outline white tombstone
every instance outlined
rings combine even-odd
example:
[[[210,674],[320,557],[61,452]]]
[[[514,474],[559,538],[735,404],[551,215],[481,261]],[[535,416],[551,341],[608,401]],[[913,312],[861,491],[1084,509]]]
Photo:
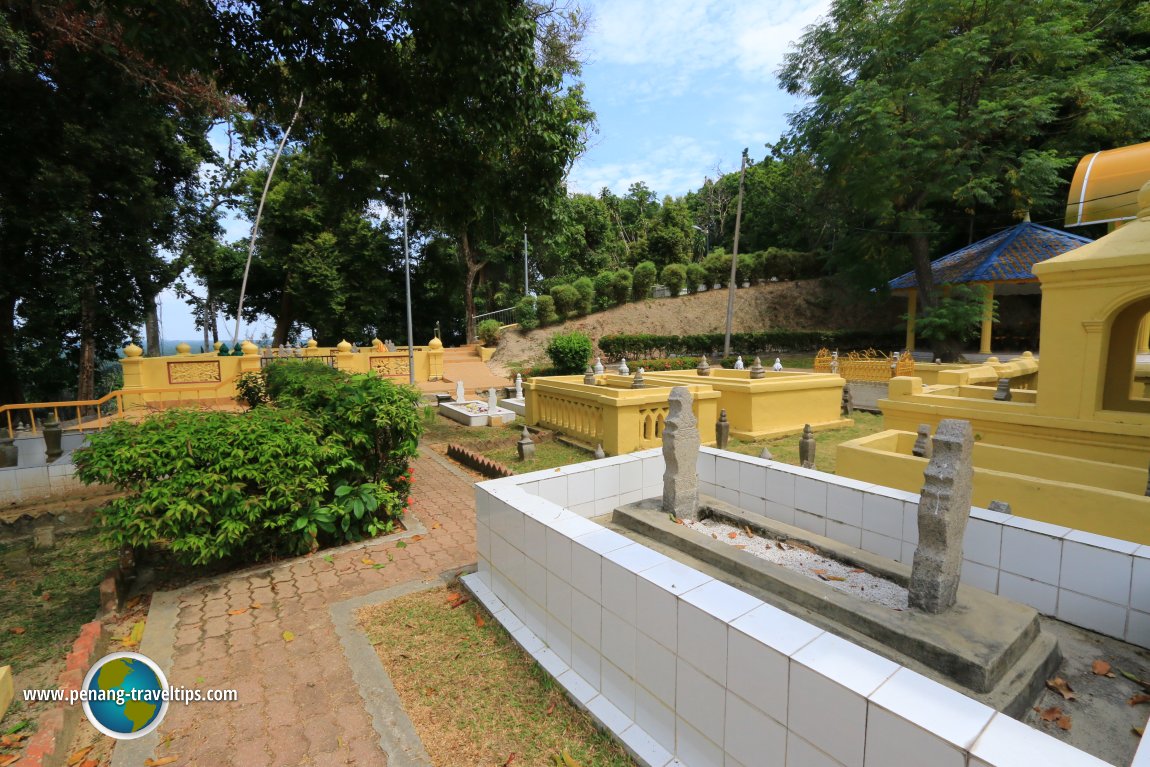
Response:
[[[487,403],[489,415],[494,413],[498,406],[496,389],[492,386],[488,391],[488,398]]]
[[[781,358],[777,357],[774,363],[773,368],[774,372],[780,372],[783,370],[783,366],[781,362]]]
[[[522,381],[522,375],[517,373],[515,380],[515,398],[519,399],[523,398]]]
[[[597,375],[605,373],[604,367],[599,357],[596,357],[595,363],[593,367],[593,372]]]
[[[630,371],[627,366],[625,356],[621,360],[618,372],[620,376],[621,375],[629,375]]]
[[[461,380],[457,382],[455,394],[455,401],[459,403],[463,402],[465,397],[464,389],[464,385]]]
[[[741,355],[739,355],[736,360],[734,364],[734,370],[741,370],[746,369]]]

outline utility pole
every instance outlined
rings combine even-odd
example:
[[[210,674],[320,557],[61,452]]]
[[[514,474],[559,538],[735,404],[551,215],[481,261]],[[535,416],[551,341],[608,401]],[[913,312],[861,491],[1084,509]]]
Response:
[[[528,272],[528,242],[526,225],[523,226],[523,248],[524,270],[524,293],[525,297],[529,295]]]
[[[413,387],[415,384],[413,337],[410,273],[410,257],[408,233],[408,216],[405,191],[401,195],[403,210],[403,224],[405,271],[406,305],[407,339],[409,370],[409,382]]]
[[[731,355],[731,342],[736,284],[736,272],[743,200],[745,172],[748,161],[748,149],[744,148],[742,156],[734,237],[732,260],[728,291],[728,298],[724,352],[724,358]]]

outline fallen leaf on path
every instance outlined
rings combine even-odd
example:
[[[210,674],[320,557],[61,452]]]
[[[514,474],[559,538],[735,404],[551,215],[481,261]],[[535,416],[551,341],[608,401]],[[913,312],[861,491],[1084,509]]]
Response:
[[[562,757],[565,767],[582,767],[581,763],[574,759],[565,748],[562,752]]]
[[[747,546],[742,544],[737,544],[733,547],[740,550],[744,550],[748,547]]]
[[[72,753],[69,757],[66,763],[69,767],[73,767],[81,762],[94,747],[89,746]]]
[[[1115,676],[1111,671],[1111,664],[1101,659],[1093,661],[1092,666],[1092,673],[1096,675],[1105,676],[1113,678]]]
[[[290,642],[294,640],[296,635],[291,631],[286,630],[282,633],[282,637],[285,642]]]
[[[1120,674],[1126,678],[1142,687],[1148,691],[1150,691],[1150,681],[1144,680],[1129,672],[1123,671],[1119,671]]]
[[[228,615],[236,616],[246,613],[249,608],[242,608],[238,609],[228,610]]]
[[[1076,700],[1077,696],[1067,681],[1060,677],[1056,677],[1047,681],[1046,685],[1049,689],[1060,694],[1064,700]]]
[[[547,715],[551,715],[555,709],[556,705],[553,701],[547,709],[546,712]]]
[[[749,526],[745,525],[743,529],[748,538],[754,538],[755,536],[753,532]]]
[[[422,540],[423,536],[419,534],[415,535],[410,538],[410,542],[418,542]]]
[[[470,601],[470,597],[464,596],[454,603],[450,604],[450,608],[453,609],[457,608]]]
[[[843,576],[827,575],[829,576],[825,576],[824,580],[831,581],[844,582],[848,579]]]
[[[821,576],[826,575],[827,571],[826,569],[818,568],[812,568],[812,572],[817,575]]]
[[[1064,731],[1069,731],[1071,728],[1071,717],[1068,715],[1064,715],[1057,720],[1057,724],[1060,729]]]
[[[257,609],[262,609],[262,605],[259,603],[252,603],[250,607],[250,609],[256,610]]]
[[[6,734],[0,737],[0,746],[7,747],[15,746],[28,737],[28,733],[16,733],[12,734]]]
[[[369,557],[365,557],[361,559],[362,564],[369,566],[375,564],[374,560]]]
[[[1143,736],[1145,729],[1144,727],[1132,727],[1132,732],[1140,738]]]
[[[858,574],[865,573],[865,569],[859,568],[855,568],[848,572]]]
[[[1150,694],[1136,694],[1127,701],[1128,706],[1133,706],[1145,703],[1150,703]]]
[[[89,759],[82,762],[78,767],[99,767],[100,764],[98,760]]]
[[[402,540],[396,542],[395,547],[395,548],[400,549],[406,548],[407,546],[406,542]]]
[[[171,764],[179,760],[179,756],[168,756],[159,759],[147,758],[144,762],[144,767],[162,767],[165,765]]]
[[[515,752],[512,752],[504,763],[503,762],[503,767],[509,767],[514,759],[515,757]]]
[[[25,633],[26,629],[23,627],[18,626],[16,627],[9,628],[9,632],[16,635],[21,635]]]
[[[46,592],[41,596],[41,600],[46,602],[51,600],[51,594],[50,592]]]
[[[440,523],[439,522],[435,522],[430,525],[430,529],[437,529],[441,527]]]
[[[6,755],[0,755],[0,767],[8,767],[8,765],[12,765],[20,756],[19,754],[10,754]]]
[[[482,628],[487,624],[481,614],[476,613],[475,618],[475,622],[477,627]]]
[[[734,539],[738,537],[738,533],[736,532],[730,532],[727,537],[730,539]]]
[[[1052,706],[1045,709],[1040,709],[1034,706],[1034,710],[1039,713],[1041,719],[1048,722],[1055,721],[1063,715],[1063,712],[1061,708],[1057,706]]]
[[[127,647],[131,647],[138,646],[142,640],[146,625],[145,621],[137,621],[133,626],[128,636],[123,640],[122,644]]]

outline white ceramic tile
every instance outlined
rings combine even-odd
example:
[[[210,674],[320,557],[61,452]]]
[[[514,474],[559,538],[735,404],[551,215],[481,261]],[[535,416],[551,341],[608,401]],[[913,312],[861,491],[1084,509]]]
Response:
[[[619,565],[631,573],[640,573],[657,565],[672,561],[668,557],[647,547],[640,544],[633,544],[604,554],[604,559]]]
[[[566,663],[570,664],[572,656],[571,650],[572,642],[572,634],[569,626],[562,624],[553,616],[549,614],[547,629],[547,643],[550,649]]]
[[[1061,539],[1073,532],[1070,528],[1051,524],[1019,516],[1011,516],[1005,526],[1017,529],[1035,532],[1053,538]]]
[[[789,657],[824,633],[821,629],[771,605],[763,604],[731,622],[732,628],[762,643],[781,654]]]
[[[1021,577],[1005,571],[1000,571],[998,582],[998,595],[1033,607],[1044,615],[1054,615],[1057,608],[1058,592],[1057,588],[1048,584]]]
[[[590,501],[588,502],[579,504],[571,507],[570,511],[578,515],[583,518],[588,519],[598,516],[597,509],[597,505],[595,501]]]
[[[678,608],[677,653],[682,658],[686,658],[696,667],[720,685],[726,684],[727,646],[727,623],[722,621],[692,605],[681,601]]]
[[[672,560],[645,570],[639,573],[639,585],[642,590],[642,581],[647,581],[649,585],[654,585],[674,595],[679,595],[696,588],[714,579],[692,568]]]
[[[516,509],[501,500],[496,500],[491,524],[492,532],[502,537],[513,546],[521,550],[523,546],[523,537],[524,515]]]
[[[795,511],[792,505],[785,505],[770,500],[766,500],[764,506],[764,514],[770,518],[784,523],[794,525]]]
[[[898,561],[909,566],[913,564],[913,559],[918,545],[903,541],[900,548],[900,556],[898,557]]]
[[[875,533],[864,529],[861,536],[861,549],[898,561],[902,555],[902,544],[900,540]]]
[[[571,540],[563,533],[549,528],[546,533],[547,554],[545,563],[549,571],[564,581],[569,583],[571,579]]]
[[[547,528],[543,523],[535,519],[524,517],[524,533],[523,550],[528,557],[542,565],[546,564],[547,545],[546,540]]]
[[[604,558],[602,562],[602,604],[606,611],[611,612],[633,626],[636,622],[636,575],[632,572],[615,563]]]
[[[577,636],[572,636],[572,657],[570,666],[597,691],[601,683],[600,671],[601,667],[601,656],[598,650],[585,642]]]
[[[794,526],[798,527],[818,535],[826,535],[826,520],[825,516],[819,515],[796,509],[794,513]]]
[[[738,488],[741,493],[761,499],[765,498],[767,470],[764,466],[745,462],[739,462],[739,481]]]
[[[746,765],[781,764],[785,760],[786,744],[786,728],[728,690],[726,697],[725,726],[723,746],[725,753]]]
[[[1002,533],[1003,526],[978,519],[972,518],[968,520],[963,543],[963,555],[964,559],[988,566],[997,568],[1000,563],[1000,557]]]
[[[521,582],[523,567],[525,556],[519,549],[512,546],[499,535],[492,535],[492,554],[491,559],[493,567],[500,571],[512,583],[517,584]]]
[[[616,497],[620,492],[620,468],[617,464],[613,466],[606,466],[596,469],[594,478],[595,490],[595,497],[597,501],[604,499]]]
[[[670,708],[675,706],[676,658],[673,653],[655,640],[638,631],[636,638],[635,681]]]
[[[1150,738],[1144,735],[1141,739],[1132,761],[1129,767],[1150,767]],[[1145,723],[1150,727],[1150,722]]]
[[[1104,767],[1106,763],[1003,714],[999,713],[992,720],[972,748],[971,755],[995,767],[1004,767],[1016,765],[1057,765],[1061,767]]]
[[[642,464],[643,487],[648,487],[654,485],[661,485],[665,468],[665,463],[660,454],[659,458],[647,458],[643,459]]]
[[[716,458],[714,454],[702,449],[698,455],[697,464],[697,470],[699,481],[714,484],[716,480]]]
[[[828,499],[826,483],[820,479],[801,477],[795,478],[795,505],[796,509],[822,517],[826,517]]]
[[[901,500],[874,492],[864,493],[863,502],[863,526],[864,530],[879,534],[887,537],[901,540],[903,531],[903,504]]]
[[[568,504],[568,478],[565,476],[556,476],[539,482],[538,496],[565,508]]]
[[[477,521],[485,524],[489,524],[494,498],[485,489],[477,488],[475,499],[476,517]]]
[[[919,539],[918,530],[918,512],[919,502],[903,501],[903,510],[902,539],[904,543],[908,542],[913,544],[917,544]]]
[[[570,584],[552,573],[547,572],[547,601],[546,605],[548,613],[553,616],[563,625],[570,626],[571,622],[571,613],[572,591]]]
[[[1128,554],[1073,541],[1069,537],[1063,541],[1060,588],[1069,590],[1124,605],[1129,604],[1132,567],[1132,557]]]
[[[788,727],[793,733],[801,736],[822,751],[848,767],[862,767],[864,755],[867,705],[865,697],[846,688],[821,673],[815,672],[792,659],[789,688]]]
[[[740,494],[737,488],[737,485],[733,487],[728,485],[717,483],[714,488],[712,493],[714,497],[723,502],[734,506],[738,506],[740,501]]]
[[[672,758],[672,753],[662,746],[639,725],[635,724],[623,732],[616,735],[628,751],[635,755],[641,764],[651,765],[655,767],[664,767]]]
[[[868,696],[899,668],[897,664],[848,641],[824,632],[792,655],[791,690],[793,694],[796,684],[794,677],[795,664],[815,672],[864,697]]]
[[[718,496],[717,486],[713,483],[700,481],[698,485],[698,491],[700,496],[705,496],[713,498],[717,498]]]
[[[991,593],[998,593],[998,582],[999,572],[996,568],[964,560],[961,573],[961,583],[975,587]]]
[[[678,598],[663,588],[645,580],[640,576],[637,581],[637,595],[636,626],[641,632],[654,639],[672,651],[677,650],[678,620]]]
[[[676,725],[677,753],[684,765],[718,765],[722,764],[723,753],[721,747],[708,738],[681,717],[677,717]]]
[[[795,505],[795,476],[790,472],[776,468],[769,468],[767,476],[766,499],[780,505],[780,506],[793,509]]]
[[[618,466],[619,476],[619,493],[624,493],[641,491],[643,484],[643,467],[641,461],[631,461]]]
[[[1139,557],[1132,558],[1133,565],[1132,590],[1130,606],[1138,610],[1150,612],[1150,559]]]
[[[1064,589],[1060,589],[1058,599],[1057,617],[1066,622],[1114,637],[1122,638],[1125,634],[1127,608]]]
[[[716,456],[716,471],[714,483],[720,488],[728,488],[738,492],[740,487],[740,463],[732,458],[725,456]]]
[[[559,676],[556,680],[576,701],[584,706],[598,694],[595,688],[585,679],[573,669]]]
[[[622,506],[638,502],[649,496],[645,495],[641,490],[623,492],[619,496],[619,505]]]
[[[623,620],[610,611],[602,610],[601,637],[601,651],[605,658],[613,663],[626,673],[633,676],[635,672],[636,640],[636,631],[633,625]]]
[[[580,516],[570,513],[545,522],[548,527],[566,535],[569,539],[579,537],[602,529],[600,526]]]
[[[1150,614],[1141,612],[1136,610],[1130,610],[1128,614],[1128,622],[1125,640],[1126,641],[1144,648],[1150,648]]]
[[[571,627],[574,634],[597,650],[601,647],[602,609],[600,603],[575,589],[572,593],[571,610]]]
[[[595,500],[595,488],[594,471],[568,478],[568,508],[591,503]]]
[[[544,641],[526,625],[517,631],[512,633],[512,637],[522,648],[527,654],[532,654],[540,650],[544,647]]]
[[[738,508],[750,513],[761,515],[764,513],[767,502],[763,498],[753,495],[740,492],[739,497]]]
[[[826,521],[826,528],[825,535],[833,540],[843,543],[856,548],[861,548],[861,538],[862,530],[858,527],[842,523],[828,518]]]
[[[895,716],[883,709],[872,706],[869,713],[866,736],[865,760],[867,765],[929,765],[933,767],[966,767],[966,754],[955,747],[899,717]]]
[[[841,763],[836,761],[791,731],[788,732],[787,743],[786,767],[842,767]],[[892,765],[888,767],[896,767]]]
[[[862,493],[857,490],[837,484],[827,484],[827,518],[855,527],[862,528]]]
[[[630,719],[634,719],[635,705],[635,680],[618,667],[605,658],[601,661],[601,694],[606,697]]]
[[[936,737],[960,750],[968,750],[994,715],[993,709],[909,669],[901,668],[870,696],[872,722],[876,707],[931,733]],[[869,761],[870,738],[868,734],[868,757]]]
[[[547,572],[544,566],[529,558],[525,558],[523,565],[523,589],[527,597],[542,607],[547,604]]]
[[[1072,530],[1065,536],[1064,540],[1071,541],[1099,548],[1131,555],[1135,554],[1140,547],[1138,543],[1100,535],[1082,530]]]
[[[718,745],[722,745],[724,733],[724,713],[725,691],[723,686],[707,677],[680,656],[677,661],[676,676],[676,712],[677,716],[688,721],[707,738]]]
[[[725,583],[715,580],[709,580],[682,594],[683,600],[724,622],[730,622],[763,604],[762,601]]]
[[[673,709],[664,704],[641,687],[636,687],[636,707],[635,722],[659,744],[664,748],[673,752],[675,748],[675,715]]]
[[[490,560],[490,555],[491,532],[488,525],[482,522],[476,522],[476,545],[477,557],[482,560]]]
[[[597,602],[601,601],[602,591],[602,556],[595,552],[581,545],[578,541],[573,541],[571,551],[572,556],[571,575],[570,581],[576,590]]]
[[[564,661],[550,648],[545,647],[533,653],[533,657],[540,665],[552,678],[556,678],[569,670],[568,664]]]
[[[591,700],[587,707],[590,714],[606,729],[612,733],[621,733],[633,725],[632,719],[601,694]]]
[[[789,675],[789,658],[737,629],[731,629],[728,634],[728,660],[727,687],[764,713],[783,724],[787,721],[787,695]]]

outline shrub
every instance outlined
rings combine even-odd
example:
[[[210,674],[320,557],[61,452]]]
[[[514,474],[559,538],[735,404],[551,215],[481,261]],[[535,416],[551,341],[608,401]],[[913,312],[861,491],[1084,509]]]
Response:
[[[619,269],[614,274],[612,280],[612,292],[615,303],[620,304],[627,302],[630,298],[632,286],[632,275],[630,271],[626,269]]]
[[[544,326],[553,324],[559,319],[557,315],[554,301],[552,297],[548,295],[541,295],[536,297],[536,306],[539,325]]]
[[[732,334],[732,346],[748,362],[749,356],[809,351],[822,347],[852,349],[900,349],[904,339],[902,333],[894,331],[843,330],[836,331],[769,330],[757,332]],[[724,333],[709,333],[684,336],[643,334],[606,336],[599,339],[599,347],[606,358],[615,359],[624,356],[630,360],[667,357],[673,355],[694,356],[704,354],[713,359],[722,351],[724,344]]]
[[[483,345],[489,347],[497,345],[499,338],[501,326],[498,320],[488,318],[480,322],[477,327],[477,334]]]
[[[181,563],[198,565],[239,556],[247,559],[282,552],[298,553],[313,548],[321,537],[341,542],[389,530],[405,507],[405,493],[376,484],[364,484],[354,489],[356,503],[336,504],[339,493],[349,497],[353,491],[333,479],[355,465],[349,448],[339,440],[324,436],[320,421],[294,410],[260,407],[243,414],[175,409],[156,414],[139,423],[116,422],[103,432],[91,435],[90,445],[76,452],[77,475],[86,483],[111,484],[126,493],[98,511],[105,537],[116,546],[145,547],[164,541]]]
[[[573,288],[577,291],[579,298],[576,308],[576,312],[581,316],[591,313],[594,307],[595,290],[592,280],[588,277],[581,277],[573,283]]]
[[[948,295],[943,295],[937,298],[934,305],[924,311],[916,320],[915,330],[921,337],[931,341],[944,342],[952,341],[963,342],[975,337],[980,330],[984,310],[982,293],[966,285],[953,285]],[[998,302],[994,302],[992,311],[996,312]]]
[[[267,391],[266,380],[262,371],[249,371],[238,376],[235,382],[237,393],[236,399],[247,404],[251,409],[271,401]]]
[[[554,302],[556,312],[561,320],[567,319],[575,309],[580,299],[578,291],[570,285],[566,284],[560,284],[550,288],[550,295]]]
[[[818,254],[813,252],[790,251],[777,248],[770,248],[760,254],[760,261],[757,267],[760,278],[769,280],[773,278],[786,281],[798,279],[807,279],[818,277],[822,270],[822,260]]]
[[[545,351],[559,375],[580,373],[584,371],[592,353],[592,342],[586,334],[579,332],[573,332],[553,335]]]
[[[513,311],[513,317],[515,321],[520,327],[521,331],[529,331],[537,328],[539,324],[536,311],[536,303],[534,297],[526,296],[518,300]]]
[[[657,267],[652,261],[644,261],[636,266],[633,273],[632,288],[632,293],[634,300],[642,300],[648,298],[651,288],[654,284],[657,277]]]
[[[595,305],[596,309],[603,310],[615,305],[614,294],[614,283],[615,273],[612,271],[603,271],[596,275],[593,284],[595,296]]]
[[[731,264],[731,254],[720,252],[713,252],[704,259],[702,263],[706,273],[707,280],[710,285],[726,286],[729,281]]]
[[[739,254],[736,268],[736,278],[739,285],[752,280],[755,261],[753,254]]]
[[[688,276],[687,269],[684,265],[676,263],[672,263],[665,266],[662,271],[661,278],[663,284],[667,286],[671,296],[679,296],[683,288],[686,284]]]
[[[707,278],[707,274],[705,268],[699,263],[691,263],[686,266],[687,283],[693,292],[698,293],[706,286]]]

